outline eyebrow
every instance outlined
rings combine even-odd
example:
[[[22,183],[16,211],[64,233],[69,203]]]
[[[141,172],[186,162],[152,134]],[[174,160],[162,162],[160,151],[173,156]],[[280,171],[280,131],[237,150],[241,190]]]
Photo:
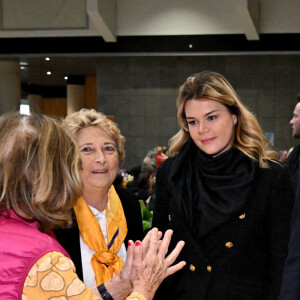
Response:
[[[79,146],[80,149],[82,146],[89,146],[94,145],[94,144],[90,142],[86,142],[88,143],[85,143]],[[104,145],[111,145],[109,144],[116,146],[116,143],[112,142],[104,142]]]
[[[104,145],[112,145],[116,146],[116,143],[112,142],[104,142]]]
[[[82,146],[89,146],[94,144],[92,143],[85,143],[79,146],[80,149]]]
[[[205,116],[207,116],[215,112],[220,111],[218,110],[213,110],[209,112],[204,115]],[[194,119],[194,117],[186,117],[186,119]]]

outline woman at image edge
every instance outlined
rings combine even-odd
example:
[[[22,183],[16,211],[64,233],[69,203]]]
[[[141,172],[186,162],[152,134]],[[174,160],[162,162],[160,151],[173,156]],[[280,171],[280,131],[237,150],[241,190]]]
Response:
[[[237,299],[277,299],[279,292],[284,262],[287,255],[287,247],[289,236],[289,224],[294,194],[288,170],[279,163],[271,160],[271,152],[267,152],[267,142],[255,117],[244,106],[227,80],[219,74],[208,71],[204,71],[188,78],[180,89],[177,105],[178,109],[178,119],[181,129],[170,141],[170,157],[161,165],[157,172],[156,205],[154,212],[153,225],[163,232],[169,228],[174,230],[173,243],[183,238],[187,244],[178,259],[187,261],[187,266],[163,284],[159,289],[155,299],[163,299],[163,291],[168,291],[170,298],[207,300],[214,299],[230,300]]]

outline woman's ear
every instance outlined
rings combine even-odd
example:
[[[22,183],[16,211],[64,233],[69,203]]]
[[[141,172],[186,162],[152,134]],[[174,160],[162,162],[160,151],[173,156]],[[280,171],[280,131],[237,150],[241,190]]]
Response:
[[[237,123],[237,117],[234,113],[232,116],[234,125],[238,124]]]

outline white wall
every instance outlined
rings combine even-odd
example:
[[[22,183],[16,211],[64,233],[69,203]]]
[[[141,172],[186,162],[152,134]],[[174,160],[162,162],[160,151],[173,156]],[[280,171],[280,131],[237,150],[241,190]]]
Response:
[[[187,35],[218,34],[239,34],[244,33],[235,10],[235,0],[155,0],[148,1],[135,0],[118,0],[118,36],[135,35]],[[296,33],[300,32],[300,1],[296,0],[260,0],[260,33]]]

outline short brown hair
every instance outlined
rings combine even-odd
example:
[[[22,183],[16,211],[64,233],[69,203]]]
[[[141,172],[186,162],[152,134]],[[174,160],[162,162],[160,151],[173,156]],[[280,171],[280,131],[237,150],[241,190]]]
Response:
[[[66,225],[70,225],[72,221],[71,210],[82,193],[82,186],[79,173],[80,161],[80,155],[76,145],[72,138],[57,121],[47,116],[36,114],[32,114],[29,116],[20,115],[18,111],[0,116],[0,203],[1,209],[12,209],[20,216],[30,220],[37,220],[41,230],[46,232],[52,229]]]
[[[116,143],[119,159],[119,165],[122,165],[125,157],[125,152],[124,148],[125,140],[124,136],[121,135],[120,130],[115,122],[111,121],[104,113],[98,112],[93,109],[81,109],[81,110],[70,114],[62,121],[66,129],[75,137],[76,133],[80,130],[86,127],[93,126],[97,126],[105,131]]]

